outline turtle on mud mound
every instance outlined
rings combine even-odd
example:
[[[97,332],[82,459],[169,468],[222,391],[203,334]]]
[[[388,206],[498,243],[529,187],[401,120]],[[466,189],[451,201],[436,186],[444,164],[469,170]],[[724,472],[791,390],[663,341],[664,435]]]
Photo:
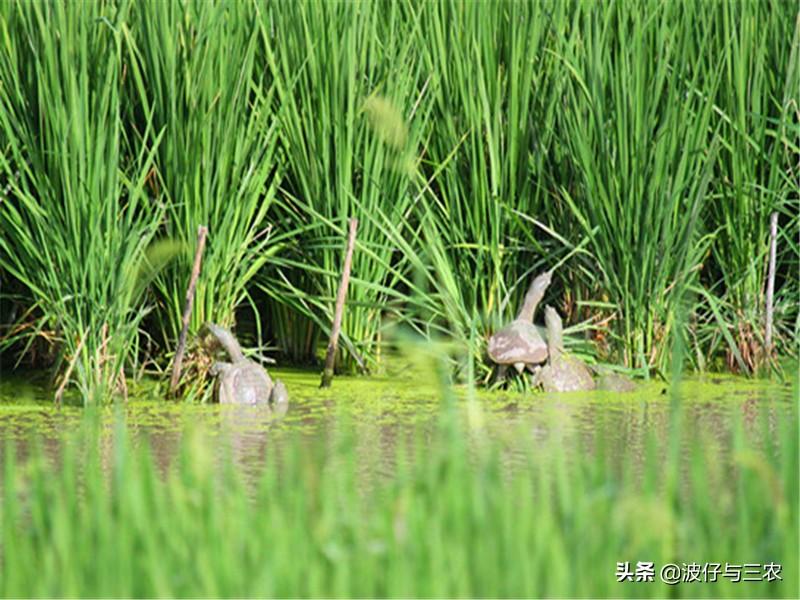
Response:
[[[547,365],[539,369],[534,375],[534,385],[540,385],[547,392],[556,392],[590,390],[595,389],[595,383],[588,367],[581,361],[564,352],[563,341],[563,328],[561,319],[554,308],[547,306],[545,310],[545,320],[547,331],[547,340],[549,359]]]
[[[500,366],[499,378],[503,375],[508,365],[513,365],[520,374],[526,367],[532,371],[534,366],[544,362],[548,355],[548,348],[537,328],[533,323],[533,317],[536,309],[551,281],[553,271],[548,271],[537,276],[532,283],[525,297],[524,303],[515,320],[492,335],[488,342],[488,354],[492,361]]]
[[[245,357],[237,340],[229,330],[212,323],[206,323],[205,327],[228,353],[231,362],[215,362],[210,373],[217,378],[217,396],[220,404],[265,405],[270,404],[280,412],[284,412],[288,404],[288,394],[285,386],[279,379],[274,382],[262,366]]]

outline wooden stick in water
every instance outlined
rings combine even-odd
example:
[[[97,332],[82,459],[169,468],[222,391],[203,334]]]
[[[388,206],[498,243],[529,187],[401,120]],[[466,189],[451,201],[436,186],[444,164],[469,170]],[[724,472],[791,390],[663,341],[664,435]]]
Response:
[[[323,388],[330,387],[334,372],[335,355],[338,341],[345,302],[349,282],[352,259],[357,227],[358,223],[357,219],[351,218],[349,221],[349,232],[345,258],[340,285],[338,290],[333,321],[329,343],[327,349],[325,364],[320,387]]]
[[[198,227],[198,233],[197,246],[188,288],[186,294],[185,305],[182,320],[182,327],[176,352],[170,386],[170,392],[174,394],[176,392],[181,373],[183,356],[184,356],[186,340],[190,318],[192,310],[196,284],[200,272],[202,257],[208,230],[206,226],[202,225]]]
[[[770,221],[770,247],[767,288],[766,295],[766,314],[765,337],[765,349],[767,360],[772,356],[773,344],[773,304],[775,275],[776,253],[777,223],[778,213],[773,211]]]

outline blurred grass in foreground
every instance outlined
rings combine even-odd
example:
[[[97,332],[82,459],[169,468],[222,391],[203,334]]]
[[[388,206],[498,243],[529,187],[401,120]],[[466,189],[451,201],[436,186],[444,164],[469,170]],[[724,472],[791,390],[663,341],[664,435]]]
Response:
[[[335,435],[310,442],[298,435],[270,448],[262,476],[246,483],[229,460],[222,460],[221,442],[198,434],[186,437],[179,457],[165,472],[156,466],[146,444],[134,448],[120,428],[113,445],[99,443],[94,426],[66,444],[55,461],[36,451],[27,462],[18,461],[8,446],[2,474],[2,562],[0,593],[4,596],[416,596],[584,596],[797,597],[798,439],[796,421],[763,422],[763,451],[752,448],[737,416],[729,449],[681,430],[665,442],[652,437],[641,454],[610,452],[600,436],[584,438],[582,451],[567,453],[557,434],[550,449],[529,454],[524,464],[511,468],[502,459],[501,446],[481,435],[479,427],[465,431],[450,399],[442,405],[442,419],[432,440],[413,439],[398,448],[397,466],[388,476],[363,480],[364,466],[357,459],[355,430],[344,422]],[[654,561],[657,571],[666,563],[782,563],[783,581],[772,583],[684,583],[670,588],[662,583],[616,583],[617,561]],[[665,450],[676,438],[687,451],[675,455]],[[674,476],[679,485],[665,485]]]

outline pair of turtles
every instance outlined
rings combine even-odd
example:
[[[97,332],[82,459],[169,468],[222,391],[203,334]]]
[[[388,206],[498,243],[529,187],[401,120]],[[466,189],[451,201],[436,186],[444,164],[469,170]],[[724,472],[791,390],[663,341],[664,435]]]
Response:
[[[257,363],[245,357],[237,340],[229,330],[212,323],[206,323],[205,328],[228,353],[231,362],[215,362],[211,369],[211,375],[217,377],[217,394],[220,404],[253,405],[268,405],[279,413],[285,413],[288,406],[288,393],[284,384],[279,380],[273,381],[265,369]]]
[[[552,278],[552,271],[546,271],[535,278],[526,294],[523,305],[515,320],[491,336],[488,343],[488,353],[491,359],[500,366],[500,378],[511,364],[520,374],[526,369],[533,373],[533,383],[548,392],[591,390],[597,388],[619,391],[631,391],[635,386],[630,380],[614,373],[599,373],[599,380],[595,382],[592,373],[584,363],[564,351],[562,321],[556,310],[548,305],[545,309],[546,343],[538,327],[533,324],[533,316]]]

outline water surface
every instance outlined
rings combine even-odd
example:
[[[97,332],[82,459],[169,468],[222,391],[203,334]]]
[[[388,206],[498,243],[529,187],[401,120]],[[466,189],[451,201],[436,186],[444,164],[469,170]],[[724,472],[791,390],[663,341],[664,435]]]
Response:
[[[689,448],[698,438],[714,446],[724,460],[737,431],[743,432],[755,449],[774,452],[767,440],[781,419],[797,422],[797,391],[787,384],[723,376],[686,378],[673,398],[664,383],[646,382],[634,393],[584,392],[564,394],[482,391],[473,394],[457,386],[450,395],[424,377],[404,376],[358,378],[338,377],[329,390],[318,390],[318,373],[276,369],[273,373],[284,380],[291,394],[290,411],[281,418],[264,409],[188,403],[164,400],[152,384],[141,384],[127,404],[98,409],[103,431],[100,442],[110,448],[114,429],[122,423],[136,443],[148,443],[157,462],[165,470],[175,459],[188,429],[202,429],[223,455],[230,448],[238,468],[247,475],[259,473],[268,452],[277,452],[290,436],[329,444],[345,424],[354,433],[356,458],[370,475],[391,475],[403,450],[428,443],[444,412],[454,412],[474,439],[491,440],[511,467],[524,464],[526,453],[562,451],[568,456],[577,452],[591,452],[600,444],[613,460],[640,462],[649,441],[666,442],[671,426],[679,429],[683,446]],[[48,453],[58,454],[61,439],[79,430],[88,412],[75,404],[57,408],[52,405],[52,392],[38,376],[3,377],[0,387],[0,449],[11,441],[20,456],[26,456],[35,437]],[[672,423],[677,405],[681,407],[679,423]]]

